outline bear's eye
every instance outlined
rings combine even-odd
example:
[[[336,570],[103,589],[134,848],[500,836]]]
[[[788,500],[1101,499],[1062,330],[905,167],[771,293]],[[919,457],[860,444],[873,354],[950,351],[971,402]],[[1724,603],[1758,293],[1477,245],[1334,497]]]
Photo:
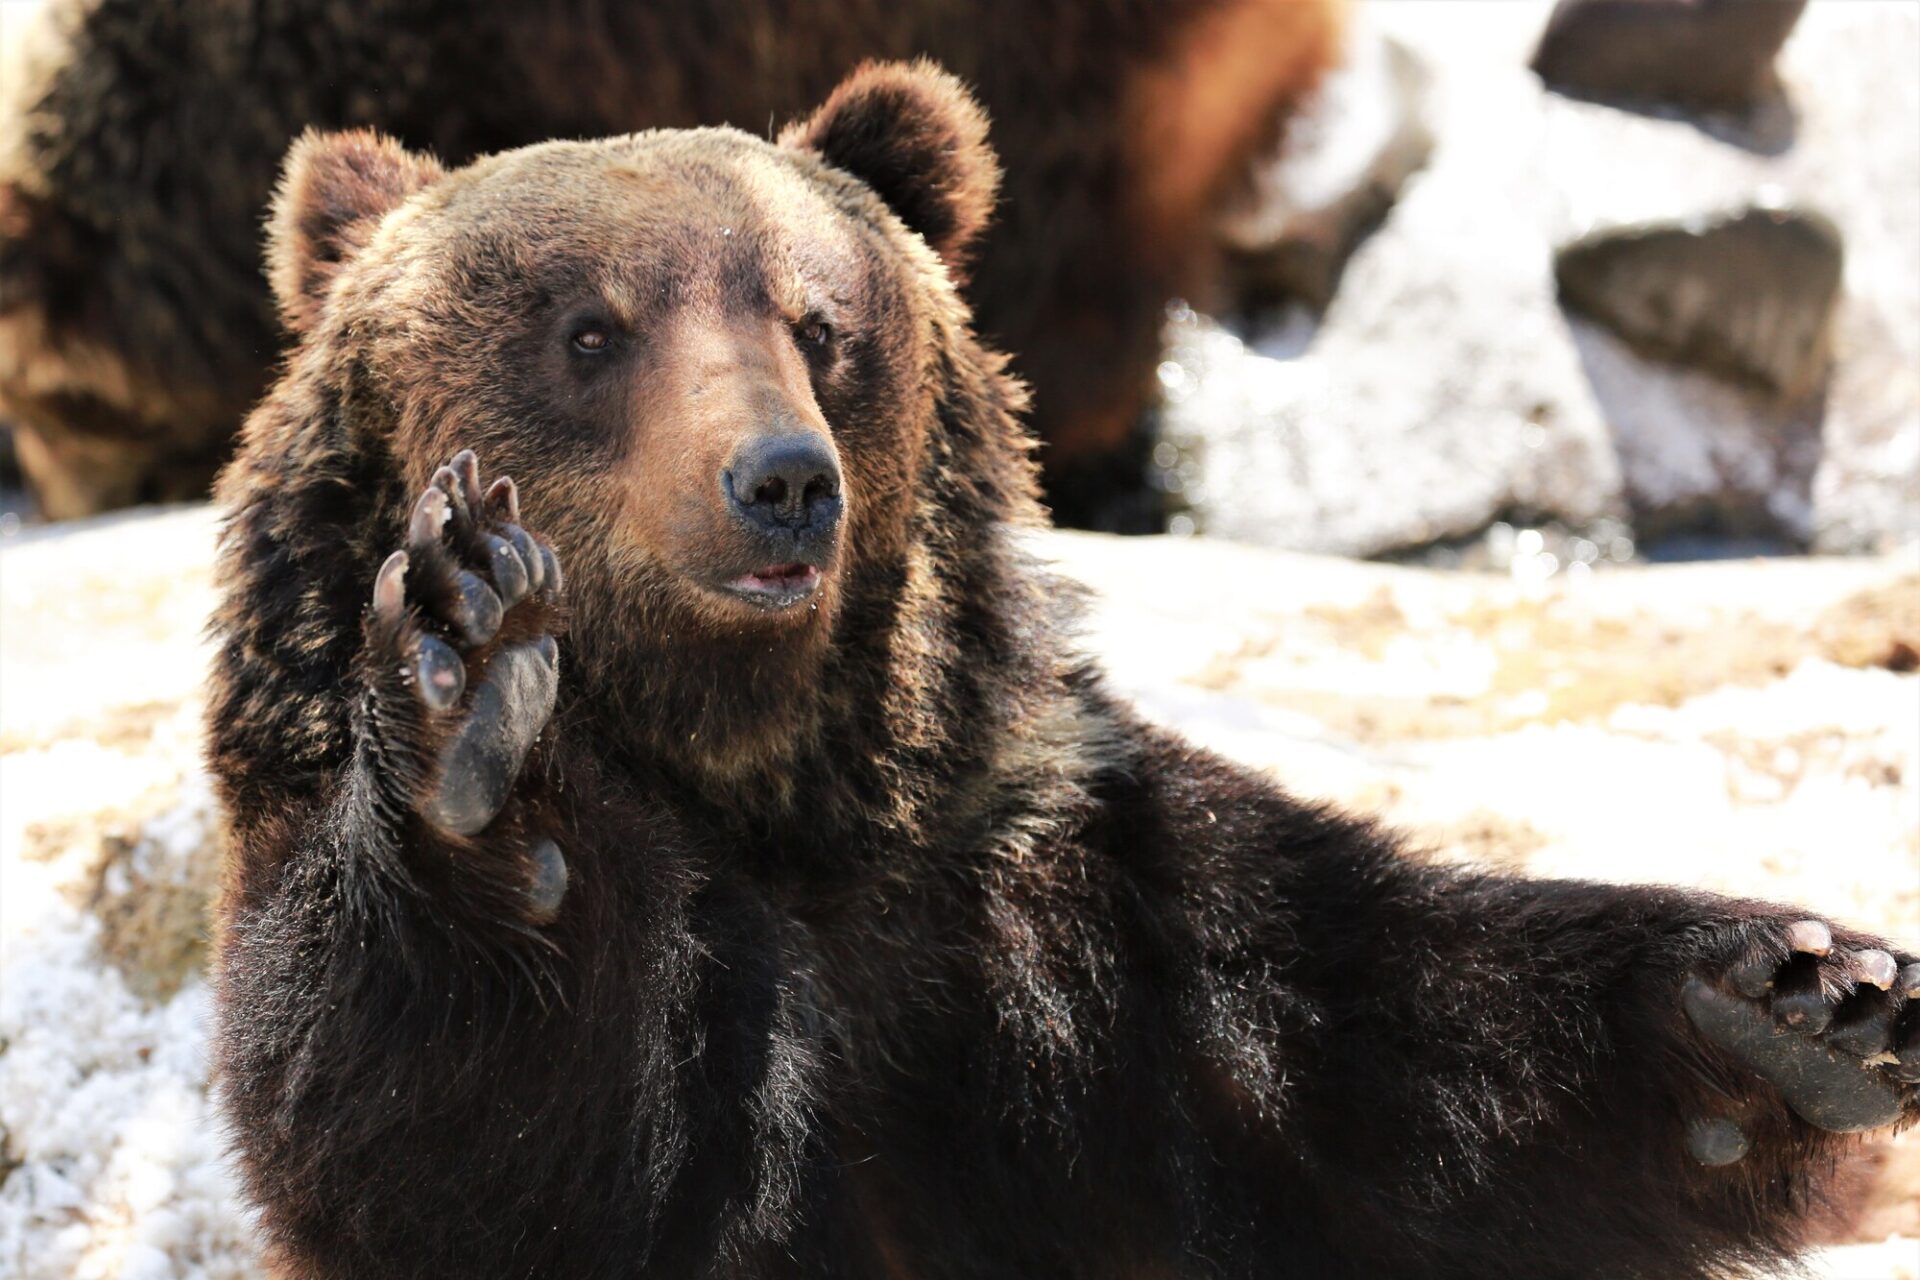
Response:
[[[609,345],[609,338],[605,330],[589,327],[574,332],[571,338],[571,345],[578,351],[589,354],[602,353]]]
[[[803,346],[813,348],[826,348],[833,338],[833,330],[825,321],[817,317],[808,317],[797,325],[795,331],[797,339]]]

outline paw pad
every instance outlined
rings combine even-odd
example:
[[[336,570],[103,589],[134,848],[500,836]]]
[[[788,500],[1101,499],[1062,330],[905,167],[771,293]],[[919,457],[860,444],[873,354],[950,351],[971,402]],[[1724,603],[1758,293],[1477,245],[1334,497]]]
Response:
[[[1920,1072],[1920,962],[1902,960],[1883,947],[1839,947],[1827,925],[1807,919],[1787,925],[1724,972],[1724,984],[1695,975],[1682,990],[1682,1005],[1695,1028],[1709,1041],[1776,1088],[1791,1109],[1809,1123],[1833,1132],[1861,1132],[1894,1123],[1904,1115]],[[1727,1122],[1702,1120],[1688,1131],[1688,1150],[1703,1163],[1714,1164],[1735,1145],[1727,1133],[1702,1127]]]

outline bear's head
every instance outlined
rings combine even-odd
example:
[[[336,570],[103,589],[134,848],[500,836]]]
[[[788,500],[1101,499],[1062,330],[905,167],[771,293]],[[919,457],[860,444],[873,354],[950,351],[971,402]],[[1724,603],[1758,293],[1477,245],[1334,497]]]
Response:
[[[998,174],[980,109],[952,77],[925,63],[860,68],[813,114],[770,142],[724,127],[546,144],[489,157],[454,172],[367,131],[308,135],[293,147],[270,223],[270,270],[285,320],[300,338],[285,379],[249,427],[249,455],[329,449],[382,460],[397,484],[375,504],[396,529],[408,499],[455,450],[474,448],[486,473],[516,478],[526,523],[557,545],[567,569],[574,687],[606,731],[715,774],[793,759],[796,745],[874,732],[894,738],[935,714],[930,705],[884,713],[871,704],[938,696],[986,654],[950,653],[976,611],[1000,561],[998,526],[1032,520],[1038,511],[1017,386],[973,339],[952,277],[990,211]]]

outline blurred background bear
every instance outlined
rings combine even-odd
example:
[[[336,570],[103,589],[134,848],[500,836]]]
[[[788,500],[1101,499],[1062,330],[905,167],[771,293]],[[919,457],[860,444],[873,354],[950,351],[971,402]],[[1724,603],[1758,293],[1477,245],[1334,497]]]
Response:
[[[283,345],[260,268],[260,217],[285,148],[304,126],[375,126],[450,163],[546,139],[727,122],[763,134],[815,103],[863,58],[931,55],[973,85],[990,112],[1007,182],[997,224],[977,252],[970,292],[983,328],[1036,387],[1035,417],[1056,509],[1069,520],[1099,519],[1121,476],[1141,470],[1133,426],[1150,388],[1166,301],[1207,287],[1217,211],[1258,150],[1275,142],[1283,114],[1336,57],[1341,0],[1181,0],[1153,5],[1096,0],[849,0],[815,7],[765,0],[718,6],[695,0],[606,5],[575,0],[389,0],[357,6],[314,0],[237,9],[218,0],[55,0],[24,69],[9,79],[13,102],[0,152],[0,410],[17,424],[19,459],[46,515],[73,517],[138,502],[202,496]]]

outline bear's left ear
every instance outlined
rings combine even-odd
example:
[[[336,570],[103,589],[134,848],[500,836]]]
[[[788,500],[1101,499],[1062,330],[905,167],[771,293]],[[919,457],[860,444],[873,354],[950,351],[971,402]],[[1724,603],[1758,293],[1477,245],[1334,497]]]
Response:
[[[855,69],[810,117],[787,127],[779,137],[780,145],[811,152],[870,186],[909,229],[919,233],[950,267],[964,266],[965,252],[990,217],[999,180],[999,166],[987,140],[987,115],[959,80],[926,59],[908,63],[866,63]]]
[[[305,333],[317,319],[339,268],[364,247],[383,215],[445,174],[434,158],[408,151],[393,140],[366,128],[330,133],[309,129],[293,143],[285,161],[268,220],[268,270],[282,316],[292,333]]]

